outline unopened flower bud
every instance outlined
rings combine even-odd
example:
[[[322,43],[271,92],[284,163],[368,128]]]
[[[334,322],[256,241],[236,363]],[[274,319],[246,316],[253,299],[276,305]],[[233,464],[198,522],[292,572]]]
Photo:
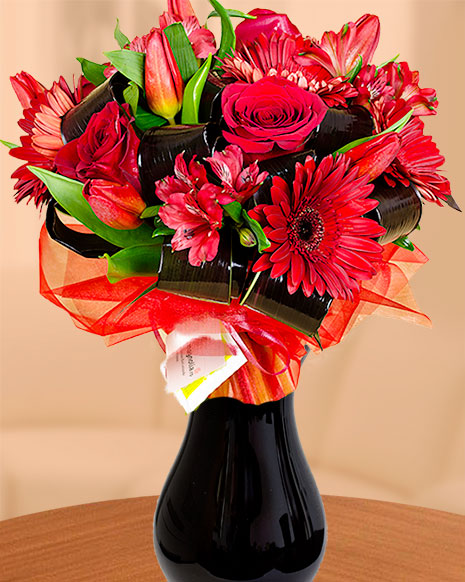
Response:
[[[174,124],[174,117],[180,110],[182,106],[184,84],[177,64],[167,37],[161,29],[154,29],[152,32],[148,41],[145,62],[145,87],[147,102],[152,112],[167,119],[172,124]]]
[[[250,247],[255,246],[257,242],[255,236],[252,231],[248,228],[247,227],[243,227],[238,229],[239,234],[240,242],[243,246]]]

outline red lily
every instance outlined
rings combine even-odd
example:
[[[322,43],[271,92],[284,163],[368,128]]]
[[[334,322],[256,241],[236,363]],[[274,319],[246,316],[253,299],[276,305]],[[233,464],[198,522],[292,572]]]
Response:
[[[411,183],[415,186],[423,199],[437,204],[441,206],[443,201],[450,202],[453,207],[455,202],[451,196],[450,182],[444,177],[436,172],[444,162],[444,158],[440,153],[432,138],[423,134],[424,124],[418,117],[414,117],[399,133],[401,140],[401,148],[396,158],[384,176],[387,183],[394,187],[396,183],[395,178],[407,186]]]
[[[339,33],[331,31],[325,32],[319,44],[312,42],[303,55],[298,59],[301,64],[318,64],[324,67],[334,77],[345,76],[357,66],[360,56],[363,64],[368,64],[371,60],[378,44],[380,32],[380,25],[378,17],[374,15],[366,14],[354,22],[350,22],[343,26]]]
[[[396,157],[401,148],[401,139],[397,133],[392,132],[378,136],[357,146],[346,152],[345,156],[351,160],[352,167],[357,167],[359,171],[358,176],[360,177],[368,175],[370,181],[374,180],[384,172],[390,165]]]
[[[402,62],[398,63],[392,62],[384,66],[381,70],[386,72],[388,84],[393,88],[395,100],[402,99],[413,109],[413,115],[432,115],[436,114],[435,108],[438,106],[438,102],[435,89],[429,88],[419,88],[419,75],[418,71],[411,71],[407,62]]]
[[[123,185],[101,179],[96,179],[87,181],[84,187],[83,194],[94,212],[99,219],[107,225],[120,230],[134,229],[141,225],[143,221],[138,217],[142,213],[146,206],[139,194],[129,183]]]

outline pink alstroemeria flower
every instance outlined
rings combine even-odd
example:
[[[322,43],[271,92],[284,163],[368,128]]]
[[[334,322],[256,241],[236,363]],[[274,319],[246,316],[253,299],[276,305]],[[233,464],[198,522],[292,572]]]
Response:
[[[222,152],[215,152],[212,157],[206,159],[210,164],[214,173],[219,177],[225,190],[233,199],[242,203],[251,197],[263,183],[268,176],[268,172],[264,172],[260,173],[258,164],[256,161],[244,169],[244,157],[241,148],[234,145],[226,147]]]
[[[205,261],[210,261],[214,259],[217,253],[220,239],[219,230],[222,226],[223,212],[221,205],[231,203],[234,199],[224,192],[222,188],[208,182],[205,170],[193,157],[188,167],[181,153],[175,159],[175,175],[156,182],[156,195],[166,203],[159,211],[159,216],[165,225],[176,230],[171,241],[172,247],[176,251],[189,249],[188,259],[191,266],[199,266]]]
[[[338,34],[330,30],[324,33],[320,43],[311,42],[304,54],[297,59],[300,64],[318,64],[324,67],[333,77],[346,76],[357,66],[360,56],[364,65],[370,63],[379,42],[380,26],[378,16],[365,14],[354,23],[350,22],[344,25]]]

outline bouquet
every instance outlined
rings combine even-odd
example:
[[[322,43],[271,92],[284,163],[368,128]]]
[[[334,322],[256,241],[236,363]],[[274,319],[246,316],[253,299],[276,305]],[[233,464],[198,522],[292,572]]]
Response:
[[[129,40],[117,25],[114,36],[120,48],[106,52],[103,64],[79,58],[83,75],[69,84],[61,77],[48,89],[26,72],[12,78],[13,87],[23,108],[21,146],[4,142],[22,165],[14,172],[16,201],[32,201],[46,216],[40,239],[41,294],[68,312],[78,327],[103,336],[109,345],[152,330],[167,354],[164,370],[168,386],[189,413],[207,399],[226,395],[253,405],[280,399],[296,389],[302,356],[337,344],[358,321],[375,312],[390,313],[421,323],[427,321],[408,292],[408,279],[427,259],[408,237],[419,225],[423,203],[458,208],[440,169],[444,161],[432,139],[424,134],[423,116],[436,114],[438,103],[434,89],[421,88],[419,74],[398,58],[376,65],[372,63],[380,32],[378,17],[368,14],[319,39],[305,36],[285,15],[258,8],[247,15],[210,0],[213,10],[208,17],[221,19],[222,38],[218,44],[207,25],[201,25],[188,0],[169,0],[167,11],[146,35]]]

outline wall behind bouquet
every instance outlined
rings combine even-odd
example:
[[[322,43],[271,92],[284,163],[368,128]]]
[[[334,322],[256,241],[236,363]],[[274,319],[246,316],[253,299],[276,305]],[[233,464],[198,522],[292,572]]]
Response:
[[[56,507],[106,499],[158,493],[182,439],[187,418],[171,396],[165,395],[159,370],[162,354],[150,334],[107,349],[101,340],[76,329],[64,313],[39,296],[37,246],[39,228],[43,219],[32,205],[15,205],[11,175],[18,163],[4,151],[0,152],[1,208],[1,433],[0,519]],[[373,318],[351,333],[343,344],[305,362],[296,401],[297,415],[303,444],[322,493],[377,498],[465,513],[464,299],[464,219],[462,214],[430,204],[425,207],[421,230],[411,238],[431,258],[412,283],[419,305],[433,320],[432,330],[389,319]],[[339,30],[343,23],[369,12],[378,14],[382,24],[381,41],[374,60],[379,64],[398,54],[421,73],[421,86],[437,88],[440,115],[426,119],[426,127],[447,159],[446,170],[458,203],[465,207],[463,161],[464,107],[465,84],[457,56],[465,54],[464,3],[460,1],[356,0],[352,1],[264,0],[260,5],[286,12],[302,31],[318,38],[324,30]],[[129,38],[147,32],[165,8],[164,1],[2,0],[0,20],[0,138],[18,143],[21,111],[7,77],[25,69],[48,87],[61,74],[69,80],[79,72],[78,56],[102,62],[102,52],[116,48],[112,35],[117,16]],[[192,2],[202,22],[210,10],[206,0]],[[228,5],[246,12],[255,6],[251,0],[236,0]]]

